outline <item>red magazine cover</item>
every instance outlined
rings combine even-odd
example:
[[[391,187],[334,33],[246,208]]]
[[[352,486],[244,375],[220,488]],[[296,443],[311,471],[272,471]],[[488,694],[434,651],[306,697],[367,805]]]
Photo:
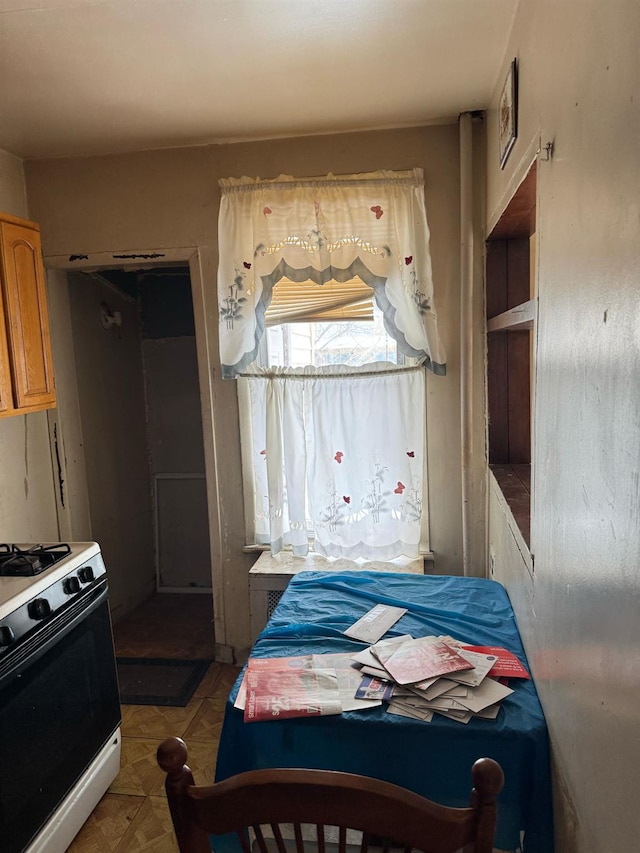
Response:
[[[276,670],[264,669],[256,669],[249,667],[246,672],[246,702],[244,712],[244,722],[271,720],[305,716],[313,716],[343,713],[335,670],[307,669],[297,669],[293,668]]]
[[[502,647],[464,645],[463,648],[486,655],[494,655],[498,659],[487,675],[494,678],[501,677],[512,677],[517,678],[530,679],[529,674],[515,655]]]
[[[248,669],[257,670],[285,670],[291,668],[296,669],[312,667],[312,660],[311,655],[304,655],[303,656],[272,658],[249,658],[245,672],[238,693],[234,706],[241,710],[245,710],[246,698],[246,693],[247,673]]]
[[[398,648],[390,650],[387,658],[387,650],[383,650],[380,659],[386,669],[398,684],[410,684],[430,678],[458,671],[473,669],[473,665],[460,656],[449,646],[445,643],[440,641],[434,641],[430,638],[419,638],[406,641]],[[379,654],[375,648],[374,653]]]

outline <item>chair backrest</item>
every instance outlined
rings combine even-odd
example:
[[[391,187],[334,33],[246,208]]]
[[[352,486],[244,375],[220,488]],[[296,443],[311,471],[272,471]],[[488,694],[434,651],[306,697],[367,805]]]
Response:
[[[401,787],[376,779],[335,771],[296,769],[276,769],[245,772],[208,787],[196,786],[187,763],[187,747],[180,738],[169,738],[158,747],[158,764],[167,774],[165,786],[180,853],[211,853],[210,836],[237,833],[239,853],[284,853],[307,851],[349,853],[353,831],[358,832],[357,850],[362,853],[368,850],[414,849],[432,853],[454,853],[464,848],[466,853],[492,853],[496,816],[496,798],[505,782],[502,770],[495,761],[484,757],[476,761],[471,772],[473,785],[469,808],[449,808],[435,803]],[[284,824],[295,829],[289,840],[279,827]],[[327,827],[334,833],[334,844],[327,844]]]

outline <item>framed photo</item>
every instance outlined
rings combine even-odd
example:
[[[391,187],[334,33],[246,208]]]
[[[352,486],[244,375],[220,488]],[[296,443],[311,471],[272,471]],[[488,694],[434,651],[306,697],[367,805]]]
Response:
[[[517,62],[515,57],[511,63],[505,80],[499,102],[498,119],[500,168],[503,169],[506,163],[517,136]]]

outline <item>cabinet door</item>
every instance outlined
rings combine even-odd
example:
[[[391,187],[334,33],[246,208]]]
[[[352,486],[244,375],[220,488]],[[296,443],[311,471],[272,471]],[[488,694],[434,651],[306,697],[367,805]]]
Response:
[[[0,290],[0,416],[10,414],[14,412],[9,355],[6,333],[6,321],[3,306],[2,293]]]
[[[2,240],[3,278],[3,290],[8,340],[13,368],[14,395],[16,408],[30,410],[49,408],[55,406],[55,395],[43,264],[41,258],[40,236],[38,230],[24,225],[2,220],[0,224]]]

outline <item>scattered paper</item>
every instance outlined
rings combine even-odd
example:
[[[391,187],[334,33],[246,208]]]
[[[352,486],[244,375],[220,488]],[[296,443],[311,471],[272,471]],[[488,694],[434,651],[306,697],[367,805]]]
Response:
[[[411,689],[417,694],[428,700],[434,699],[443,694],[460,687],[457,683],[445,678],[437,678],[434,683],[426,688],[419,688],[417,685],[413,685]]]
[[[247,721],[324,714],[338,714],[343,711],[379,707],[385,700],[388,712],[423,721],[431,721],[434,713],[465,725],[475,716],[491,721],[498,716],[502,700],[514,692],[507,684],[508,679],[499,673],[507,672],[514,677],[529,678],[516,656],[498,646],[468,646],[453,638],[431,636],[414,639],[410,634],[378,641],[356,654],[346,653],[324,654],[277,658],[250,658],[234,706],[243,710]]]
[[[382,604],[377,604],[343,632],[346,636],[366,642],[375,643],[408,611],[404,608]]]
[[[497,718],[501,705],[501,703],[499,702],[495,704],[481,710],[482,711],[475,712],[475,716],[484,719],[488,719],[492,720]]]
[[[379,678],[381,679],[390,680],[391,676],[389,672],[385,669],[381,667],[362,666],[359,671],[362,675],[366,675]]]
[[[408,684],[418,682],[428,678],[450,674],[457,671],[473,669],[473,664],[462,657],[443,642],[432,641],[429,637],[406,641],[396,650],[392,650],[390,654],[385,650],[380,651],[377,647],[372,650],[397,683],[402,684]]]
[[[441,715],[460,723],[467,724],[474,716],[472,712],[468,711],[463,713],[455,710],[440,710],[434,709],[434,713]]]
[[[361,679],[361,683],[356,690],[355,697],[358,699],[371,699],[390,700],[393,694],[394,686],[391,682],[370,676],[366,676]]]
[[[472,651],[494,656],[498,659],[488,674],[492,677],[509,677],[530,679],[530,676],[518,658],[512,653],[502,647],[486,646],[470,646],[466,645],[462,648]]]
[[[389,713],[420,720],[426,722],[430,722],[433,717],[433,710],[413,708],[412,707],[394,699],[388,705],[387,710]]]
[[[500,701],[515,691],[500,684],[496,680],[486,677],[479,686],[469,692],[467,696],[459,699],[459,703],[471,711],[476,713]]]
[[[496,655],[485,655],[462,648],[458,648],[457,651],[459,655],[470,663],[473,668],[466,672],[457,672],[450,675],[451,680],[473,687],[478,687],[489,672],[496,662]]]
[[[354,662],[373,667],[381,668],[380,659],[374,653],[374,645],[370,647],[352,655],[351,658]],[[410,635],[401,635],[401,636],[379,641],[375,645],[375,649],[381,650],[398,648],[405,642],[414,638]]]
[[[382,705],[382,697],[373,696],[369,697],[356,697],[356,692],[362,680],[361,671],[352,665],[350,653],[330,653],[328,654],[313,654],[311,664],[314,669],[329,669],[335,671],[343,711],[362,710]]]

